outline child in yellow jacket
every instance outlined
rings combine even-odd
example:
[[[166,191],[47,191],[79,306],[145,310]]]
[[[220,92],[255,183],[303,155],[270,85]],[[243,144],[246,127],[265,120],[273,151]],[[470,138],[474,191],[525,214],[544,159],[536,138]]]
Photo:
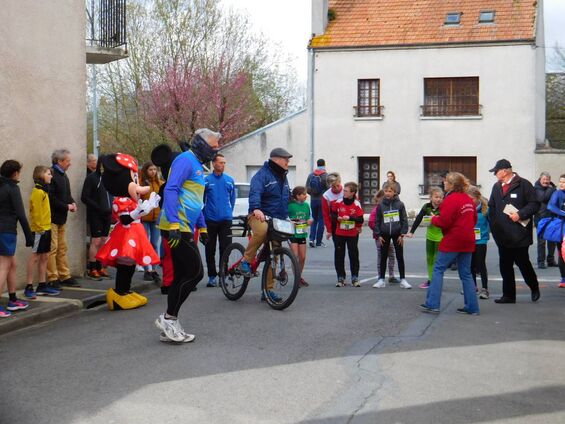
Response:
[[[33,177],[35,185],[31,193],[29,202],[30,212],[30,225],[33,236],[33,241],[32,254],[29,259],[27,266],[27,284],[24,290],[24,296],[29,299],[35,299],[36,295],[47,296],[56,296],[60,294],[60,291],[48,286],[46,282],[46,277],[47,265],[51,243],[51,215],[48,188],[52,178],[51,169],[45,166],[36,166],[33,173]],[[34,291],[33,284],[34,271],[37,265],[38,271],[38,276],[39,284],[36,291]]]

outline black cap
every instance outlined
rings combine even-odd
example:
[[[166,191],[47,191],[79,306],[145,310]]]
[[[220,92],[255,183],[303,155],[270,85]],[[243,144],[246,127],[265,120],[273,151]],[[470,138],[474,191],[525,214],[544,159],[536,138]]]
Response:
[[[293,155],[283,148],[279,147],[277,147],[270,152],[270,158],[276,157],[287,158],[291,158],[294,156]]]
[[[512,166],[510,162],[508,160],[504,159],[499,159],[501,160],[498,160],[493,168],[488,171],[491,172],[496,173],[498,170],[503,169],[507,169],[512,168]]]

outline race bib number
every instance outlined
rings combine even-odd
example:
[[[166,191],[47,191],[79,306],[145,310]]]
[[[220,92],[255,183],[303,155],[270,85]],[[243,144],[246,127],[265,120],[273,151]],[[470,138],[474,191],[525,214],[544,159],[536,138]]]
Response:
[[[427,224],[431,224],[431,220],[432,216],[428,215],[427,215],[423,217],[423,223]]]
[[[340,222],[340,229],[346,230],[350,230],[355,228],[355,223],[354,221],[346,220]]]
[[[399,212],[398,210],[391,210],[383,213],[383,219],[384,223],[400,222],[400,217]]]
[[[480,228],[474,228],[475,238],[475,240],[480,240],[481,238],[481,232]]]
[[[295,224],[295,234],[299,235],[302,234],[306,234],[307,232],[308,225],[306,224]]]

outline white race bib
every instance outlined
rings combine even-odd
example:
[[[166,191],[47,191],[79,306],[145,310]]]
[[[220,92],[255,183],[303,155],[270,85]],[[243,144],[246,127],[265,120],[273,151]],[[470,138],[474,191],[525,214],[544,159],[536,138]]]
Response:
[[[350,220],[340,221],[340,229],[346,230],[350,230],[355,228],[355,222]]]
[[[475,229],[474,227],[475,239],[476,240],[480,240],[481,238],[481,232],[480,228],[476,227]]]
[[[383,213],[383,219],[384,223],[400,222],[400,218],[399,211],[397,210],[391,210]]]

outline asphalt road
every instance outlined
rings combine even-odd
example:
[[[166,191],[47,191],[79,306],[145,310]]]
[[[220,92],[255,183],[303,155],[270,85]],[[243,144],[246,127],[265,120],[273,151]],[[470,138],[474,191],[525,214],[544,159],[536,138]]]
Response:
[[[224,299],[220,289],[204,288],[204,281],[180,311],[183,327],[197,335],[194,344],[172,345],[159,342],[154,320],[165,308],[165,298],[157,291],[149,294],[149,304],[139,310],[110,312],[103,308],[85,311],[77,315],[0,337],[0,423],[105,423],[468,423],[487,422],[508,423],[565,423],[565,341],[565,290],[556,289],[558,272],[556,268],[541,271],[542,299],[537,305],[529,302],[529,291],[520,282],[517,305],[496,305],[490,300],[481,300],[481,315],[476,317],[457,315],[454,310],[463,303],[456,272],[448,271],[440,316],[422,314],[418,308],[426,293],[416,286],[426,277],[423,231],[406,245],[407,278],[416,288],[406,291],[395,285],[379,290],[371,288],[376,272],[376,252],[367,232],[360,239],[362,288],[336,288],[332,248],[310,249],[305,276],[312,286],[301,290],[293,306],[279,313],[259,301],[259,279],[254,280],[245,296],[235,303]],[[496,296],[501,288],[495,245],[489,245],[488,267],[491,274],[491,292]]]

